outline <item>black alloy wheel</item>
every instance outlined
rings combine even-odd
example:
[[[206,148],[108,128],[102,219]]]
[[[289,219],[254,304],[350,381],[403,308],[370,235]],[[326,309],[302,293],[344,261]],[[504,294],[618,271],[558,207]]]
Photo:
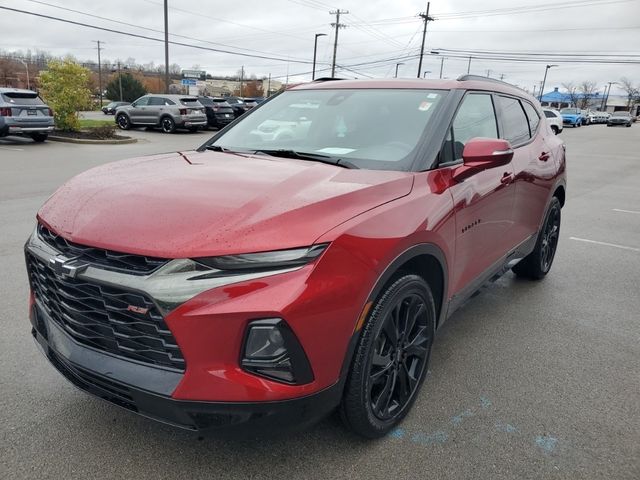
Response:
[[[428,284],[419,276],[410,274],[398,277],[381,295],[375,304],[363,329],[350,372],[341,409],[342,419],[353,431],[367,438],[375,438],[385,435],[403,419],[413,403],[425,376],[434,336],[435,315],[435,304]]]
[[[123,130],[128,130],[131,126],[129,118],[124,114],[119,114],[117,117],[116,122],[119,128]]]
[[[535,248],[528,256],[523,259],[512,268],[513,272],[518,276],[537,280],[541,279],[550,271],[557,249],[559,237],[561,220],[561,204],[557,197],[553,197],[546,214],[544,223],[539,233]]]
[[[161,130],[165,133],[173,133],[175,130],[175,124],[174,120],[170,117],[163,117],[160,122]]]

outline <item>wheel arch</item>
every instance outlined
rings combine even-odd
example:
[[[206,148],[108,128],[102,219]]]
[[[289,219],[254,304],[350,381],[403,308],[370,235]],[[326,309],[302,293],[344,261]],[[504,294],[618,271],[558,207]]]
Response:
[[[349,342],[341,370],[341,376],[344,380],[348,372],[359,340],[362,327],[373,303],[379,297],[385,286],[387,286],[399,272],[416,274],[424,278],[431,288],[436,306],[436,328],[443,323],[447,312],[448,272],[446,258],[443,252],[437,245],[429,243],[423,243],[412,246],[400,254],[391,261],[379,276],[367,299],[355,326],[352,336]]]
[[[560,200],[561,207],[564,207],[566,198],[566,193],[564,185],[558,185],[554,191],[552,197],[556,197]]]

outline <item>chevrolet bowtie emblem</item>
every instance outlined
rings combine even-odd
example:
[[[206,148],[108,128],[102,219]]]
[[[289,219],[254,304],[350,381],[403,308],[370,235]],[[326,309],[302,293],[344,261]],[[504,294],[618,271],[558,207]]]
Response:
[[[88,264],[80,262],[78,259],[69,259],[61,256],[57,256],[50,259],[49,265],[56,274],[56,275],[65,277],[74,278],[80,273],[84,271],[88,266]]]

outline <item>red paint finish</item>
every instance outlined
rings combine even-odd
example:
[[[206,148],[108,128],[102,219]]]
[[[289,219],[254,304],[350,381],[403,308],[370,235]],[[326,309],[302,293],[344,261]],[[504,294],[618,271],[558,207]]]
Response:
[[[494,161],[490,158],[494,151],[509,150],[509,143],[501,140],[470,141],[465,161],[422,172],[406,172],[348,169],[307,161],[210,152],[187,152],[147,157],[102,166],[79,175],[62,186],[39,211],[38,219],[59,234],[76,243],[123,252],[169,258],[187,258],[268,251],[330,243],[320,258],[298,270],[213,289],[199,294],[169,313],[165,319],[180,347],[187,363],[185,375],[173,394],[176,399],[214,401],[273,401],[305,396],[327,388],[339,380],[358,318],[388,267],[405,252],[417,245],[428,244],[441,252],[446,280],[443,307],[521,242],[537,232],[554,190],[565,185],[564,145],[552,133],[541,114],[541,126],[536,136],[527,144]],[[249,321],[275,317],[283,318],[298,338],[312,366],[314,381],[304,385],[287,385],[248,373],[240,367],[241,346]],[[526,97],[520,90],[487,82],[406,81],[348,82],[349,88],[426,88],[491,90]],[[294,87],[298,89],[321,88],[345,88],[345,82],[328,82]]]

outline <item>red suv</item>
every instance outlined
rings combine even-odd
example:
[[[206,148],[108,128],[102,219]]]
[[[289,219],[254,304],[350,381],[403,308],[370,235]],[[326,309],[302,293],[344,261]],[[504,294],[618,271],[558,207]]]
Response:
[[[339,407],[347,426],[365,437],[381,437],[402,420],[412,406],[424,380],[436,329],[485,282],[511,269],[520,276],[541,280],[551,267],[558,240],[561,209],[565,200],[565,148],[549,127],[536,99],[511,85],[467,75],[455,81],[399,80],[326,81],[300,85],[268,100],[196,150],[151,156],[100,166],[75,177],[59,189],[39,211],[37,227],[25,246],[31,291],[30,314],[33,335],[54,367],[81,389],[144,416],[189,429],[240,427],[265,428],[307,424]],[[265,126],[282,134],[263,135]]]

